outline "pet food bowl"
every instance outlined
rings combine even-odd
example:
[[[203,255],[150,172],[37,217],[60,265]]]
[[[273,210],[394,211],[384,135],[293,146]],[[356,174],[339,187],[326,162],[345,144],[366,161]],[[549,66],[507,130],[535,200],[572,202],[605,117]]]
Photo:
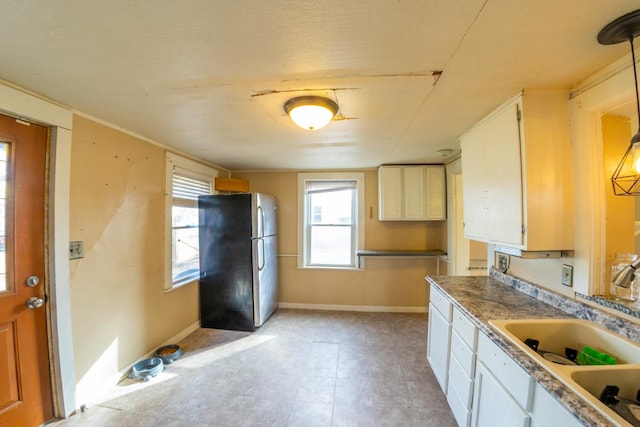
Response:
[[[184,352],[179,345],[173,344],[169,344],[171,345],[166,345],[159,348],[155,351],[154,356],[159,358],[167,365],[172,363],[184,354]]]
[[[147,359],[143,360],[137,363],[133,366],[129,375],[130,379],[147,381],[151,378],[159,374],[164,368],[164,364],[162,359],[157,357]]]

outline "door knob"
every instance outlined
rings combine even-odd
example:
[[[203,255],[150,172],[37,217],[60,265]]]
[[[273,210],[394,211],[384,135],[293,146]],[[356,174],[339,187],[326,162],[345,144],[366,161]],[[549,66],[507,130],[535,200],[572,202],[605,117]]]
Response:
[[[44,305],[44,301],[42,298],[36,297],[30,297],[26,302],[26,306],[30,309],[36,309],[41,307]]]

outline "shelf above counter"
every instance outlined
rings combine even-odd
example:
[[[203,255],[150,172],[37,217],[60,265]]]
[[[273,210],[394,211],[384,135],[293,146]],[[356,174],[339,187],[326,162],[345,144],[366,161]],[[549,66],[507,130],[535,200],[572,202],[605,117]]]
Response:
[[[360,249],[355,252],[358,258],[358,263],[360,266],[360,259],[363,257],[409,257],[432,258],[436,258],[446,256],[446,252],[437,249],[425,250],[372,250]]]

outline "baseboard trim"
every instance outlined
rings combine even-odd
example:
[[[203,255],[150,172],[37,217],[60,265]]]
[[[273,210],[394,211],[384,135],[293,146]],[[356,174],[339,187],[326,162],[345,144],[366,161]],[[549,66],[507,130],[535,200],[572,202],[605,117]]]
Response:
[[[427,307],[413,306],[373,306],[351,305],[339,305],[317,304],[289,303],[280,302],[278,308],[289,309],[316,310],[337,311],[377,312],[408,313],[427,313]]]

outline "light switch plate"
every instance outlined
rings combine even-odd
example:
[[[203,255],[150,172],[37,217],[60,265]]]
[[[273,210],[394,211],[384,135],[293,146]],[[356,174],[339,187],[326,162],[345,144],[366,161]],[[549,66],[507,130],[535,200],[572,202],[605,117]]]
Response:
[[[561,281],[562,285],[569,286],[567,287],[572,287],[573,273],[573,267],[569,265],[563,264],[562,267],[562,277]]]

